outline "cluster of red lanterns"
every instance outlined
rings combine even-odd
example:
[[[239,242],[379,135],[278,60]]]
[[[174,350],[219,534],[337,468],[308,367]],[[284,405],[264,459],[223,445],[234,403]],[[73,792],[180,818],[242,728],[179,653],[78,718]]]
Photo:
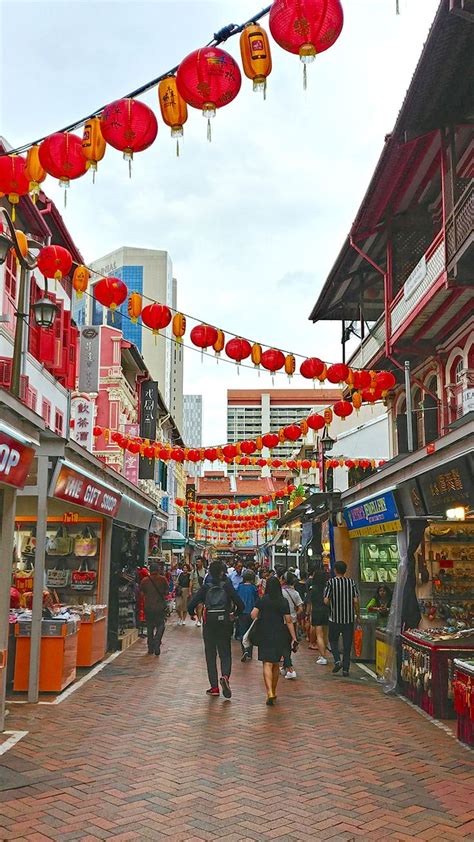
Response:
[[[40,143],[31,147],[26,158],[15,154],[0,156],[0,192],[6,194],[14,209],[20,197],[29,193],[35,197],[39,191],[39,185],[49,173],[66,189],[72,180],[79,178],[91,169],[95,177],[98,162],[104,157],[107,145],[119,150],[130,165],[134,155],[150,147],[158,135],[158,122],[153,110],[141,101],[126,96],[107,105],[100,114],[85,121],[82,137],[71,132],[55,132]],[[178,138],[183,135],[183,125],[187,119],[187,106],[201,110],[208,123],[208,139],[211,139],[211,121],[217,110],[234,101],[241,88],[241,74],[238,64],[230,54],[216,46],[208,46],[192,52],[182,60],[175,75],[171,73],[159,82],[158,97],[163,122],[171,128],[171,136]],[[304,67],[304,83],[306,88],[306,64],[314,60],[315,56],[331,47],[340,35],[344,23],[340,0],[274,0],[270,11],[269,26],[274,40],[286,51],[299,55]],[[243,29],[240,41],[240,50],[245,75],[253,81],[254,90],[266,90],[266,80],[272,69],[269,39],[263,27],[251,23]]]
[[[233,512],[238,509],[246,509],[252,507],[256,508],[270,503],[276,499],[281,499],[290,494],[295,490],[295,486],[290,484],[267,495],[263,495],[259,497],[246,498],[237,502],[233,501],[228,501],[217,503],[200,503],[195,501],[176,498],[174,503],[181,508],[187,508],[190,512],[204,513],[208,513],[216,511],[220,512],[224,512],[228,511]]]

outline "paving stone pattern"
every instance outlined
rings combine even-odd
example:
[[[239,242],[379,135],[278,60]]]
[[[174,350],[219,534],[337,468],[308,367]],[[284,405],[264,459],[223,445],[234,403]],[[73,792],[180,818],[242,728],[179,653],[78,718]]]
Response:
[[[59,706],[10,706],[8,729],[28,730],[30,734],[0,759],[0,839],[39,842],[47,840],[172,840],[176,842],[264,840],[439,840],[474,839],[474,755],[397,698],[389,698],[355,666],[349,679],[332,675],[329,667],[319,667],[305,646],[296,657],[297,681],[280,681],[278,703],[273,709],[265,706],[260,663],[241,664],[236,643],[231,702],[205,696],[207,686],[200,631],[189,624],[184,628],[168,624],[162,657],[146,656],[146,644],[141,640]]]

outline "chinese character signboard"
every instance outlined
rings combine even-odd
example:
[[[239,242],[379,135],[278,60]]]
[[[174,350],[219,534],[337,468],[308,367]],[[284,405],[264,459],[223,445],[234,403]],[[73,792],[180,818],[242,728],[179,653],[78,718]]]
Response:
[[[467,457],[460,457],[438,468],[419,474],[418,481],[428,514],[445,514],[447,509],[456,506],[472,506],[474,497],[472,472]]]
[[[50,491],[51,495],[61,500],[81,506],[109,517],[114,517],[118,512],[121,501],[121,494],[117,492],[62,463],[59,471]]]
[[[123,474],[126,479],[136,485],[138,484],[139,472],[139,455],[131,453],[125,450],[123,460]],[[129,424],[125,426],[125,436],[136,437],[139,433],[139,428],[138,424]]]
[[[365,535],[380,534],[401,531],[401,522],[394,496],[390,491],[344,509],[344,515],[351,539]]]
[[[80,343],[79,368],[79,379],[78,390],[87,393],[98,393],[99,389],[99,366],[100,344],[100,333],[98,327],[90,326],[81,326]]]
[[[153,381],[142,382],[141,390],[140,413],[140,437],[154,441],[156,436],[158,409],[158,383]],[[155,475],[155,460],[147,458],[140,457],[139,464],[139,479],[154,479]]]
[[[91,452],[93,448],[94,404],[93,402],[86,398],[79,397],[73,399],[71,403],[71,414],[74,424],[71,433],[71,438],[84,448]]]
[[[36,452],[33,448],[26,446],[11,436],[1,431],[0,432],[0,483],[6,484],[23,489]]]

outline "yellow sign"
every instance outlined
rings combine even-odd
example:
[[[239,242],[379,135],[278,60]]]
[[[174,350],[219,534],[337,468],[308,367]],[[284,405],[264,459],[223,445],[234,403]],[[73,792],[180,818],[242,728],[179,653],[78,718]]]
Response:
[[[389,522],[374,523],[370,525],[357,528],[349,531],[349,538],[355,538],[368,535],[383,534],[402,531],[402,526],[400,520],[397,519]]]

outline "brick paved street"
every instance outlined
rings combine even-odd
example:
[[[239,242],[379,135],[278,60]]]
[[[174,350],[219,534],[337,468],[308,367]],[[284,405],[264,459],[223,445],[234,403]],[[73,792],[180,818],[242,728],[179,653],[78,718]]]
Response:
[[[162,658],[147,657],[144,641],[124,653],[61,705],[35,707],[11,705],[7,729],[29,730],[28,736],[0,758],[0,839],[29,840],[164,840],[346,840],[435,840],[474,839],[474,755],[397,698],[388,698],[355,666],[350,680],[332,676],[329,667],[318,667],[306,649],[297,655],[298,681],[281,681],[277,707],[265,707],[260,664],[243,664],[235,657],[232,702],[209,698],[204,693],[207,686],[199,631],[189,624],[187,628],[168,626]]]

